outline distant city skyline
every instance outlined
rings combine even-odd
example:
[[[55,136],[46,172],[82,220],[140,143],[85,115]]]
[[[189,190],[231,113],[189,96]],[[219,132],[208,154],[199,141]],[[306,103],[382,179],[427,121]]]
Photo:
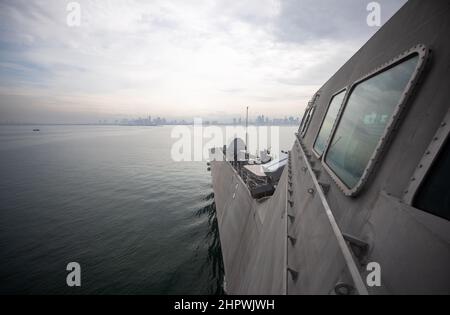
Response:
[[[172,125],[191,125],[194,123],[194,119],[198,119],[198,117],[181,119],[167,119],[164,117],[154,117],[150,116],[131,119],[124,118],[122,119],[116,119],[111,121],[106,119],[97,121],[99,125],[117,125],[140,126]],[[248,123],[251,125],[299,125],[300,121],[300,117],[291,116],[282,118],[272,118],[264,115],[260,115],[255,118],[249,117]],[[203,125],[245,125],[246,120],[241,117],[236,117],[231,120],[227,119],[201,119]]]
[[[206,117],[210,120],[231,119],[244,112],[246,106],[251,106],[253,113],[263,113],[273,117],[300,116],[310,98],[380,27],[367,24],[367,5],[372,1],[350,0],[337,1],[317,0],[248,0],[244,1],[204,0],[185,1],[167,0],[141,1],[137,0],[123,1],[89,0],[70,1],[6,0],[0,2],[0,123],[95,123],[101,120],[131,119],[148,113],[174,120],[184,117]],[[383,25],[407,0],[379,0]],[[69,19],[78,12],[69,3],[79,4],[79,24]]]
[[[84,125],[82,124],[95,125],[115,125],[138,126],[178,125],[190,125],[194,124],[194,120],[200,119],[204,125],[239,125],[243,126],[246,122],[245,117],[219,118],[186,117],[177,119],[173,119],[164,117],[147,115],[149,116],[130,118],[100,119],[94,122],[64,123],[55,123],[57,124],[77,124]],[[270,117],[263,115],[256,116],[249,116],[248,125],[287,125],[291,126],[300,124],[301,116]],[[37,125],[54,124],[54,123],[28,122],[0,121],[0,125]]]

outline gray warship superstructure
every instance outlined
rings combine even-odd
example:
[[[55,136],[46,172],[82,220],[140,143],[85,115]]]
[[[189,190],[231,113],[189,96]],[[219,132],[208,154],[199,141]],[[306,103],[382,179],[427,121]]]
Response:
[[[259,181],[249,185],[249,169],[245,169],[246,161],[210,161],[225,272],[225,290],[230,294],[450,294],[450,67],[450,0],[410,0],[341,68],[319,90],[308,105],[286,164],[279,178],[264,180],[264,172],[254,172]],[[374,271],[380,271],[381,283],[367,281]],[[254,194],[258,189],[266,194]]]

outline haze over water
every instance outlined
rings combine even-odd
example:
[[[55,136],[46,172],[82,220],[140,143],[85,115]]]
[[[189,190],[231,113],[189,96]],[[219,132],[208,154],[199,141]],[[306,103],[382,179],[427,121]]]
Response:
[[[170,294],[205,294],[218,292],[221,276],[218,264],[220,253],[214,246],[215,227],[213,217],[211,177],[204,162],[173,162],[170,155],[171,147],[175,140],[170,137],[172,127],[72,126],[39,126],[40,132],[32,132],[33,126],[0,126],[0,293],[31,293]],[[73,261],[80,263],[82,271],[82,288],[69,288],[66,284],[66,265]],[[295,127],[280,127],[280,148],[287,150],[293,146]]]

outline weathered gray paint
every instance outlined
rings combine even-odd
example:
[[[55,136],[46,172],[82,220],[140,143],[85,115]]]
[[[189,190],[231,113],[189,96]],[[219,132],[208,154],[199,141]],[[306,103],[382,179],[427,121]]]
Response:
[[[411,0],[320,89],[320,95],[315,101],[316,108],[309,127],[302,141],[312,167],[318,172],[317,180],[329,186],[326,200],[341,231],[369,243],[369,252],[363,260],[354,259],[362,278],[366,277],[365,264],[372,261],[380,263],[382,270],[382,287],[368,289],[370,293],[450,293],[450,222],[414,208],[404,202],[404,196],[416,169],[450,107],[450,40],[450,0]],[[285,169],[274,196],[260,203],[252,199],[246,187],[227,162],[212,162],[211,164],[228,293],[235,294],[298,294],[333,293],[336,284],[343,282],[354,286],[345,258],[318,194],[310,194],[307,189],[314,188],[313,179],[307,170],[298,139],[291,150],[291,167]],[[344,195],[323,166],[323,162],[312,152],[312,146],[332,95],[417,44],[423,44],[432,51],[426,70],[407,105],[407,109],[373,174],[357,197],[352,198]],[[292,186],[292,197],[286,190]],[[286,212],[292,216],[293,220],[286,218]],[[297,241],[287,241],[288,235]],[[287,268],[295,272],[286,272]]]

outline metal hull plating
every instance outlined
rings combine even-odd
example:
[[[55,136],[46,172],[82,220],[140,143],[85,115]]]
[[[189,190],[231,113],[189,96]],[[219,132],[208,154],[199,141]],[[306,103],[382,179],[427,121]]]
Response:
[[[225,270],[227,292],[233,294],[335,294],[343,284],[354,293],[387,294],[450,293],[450,222],[415,208],[411,205],[408,189],[413,181],[419,180],[414,175],[435,136],[444,123],[449,107],[450,57],[450,2],[445,0],[423,1],[411,0],[320,89],[320,96],[315,101],[315,111],[304,136],[299,134],[290,154],[289,167],[285,169],[274,195],[261,203],[252,198],[246,186],[228,162],[212,162],[211,166]],[[359,194],[349,198],[324,166],[324,161],[311,150],[332,96],[419,43],[425,45],[432,53],[420,78],[408,100],[400,119],[393,130],[391,139],[377,159],[375,168]],[[370,261],[381,265],[382,286],[366,286],[367,265]],[[367,248],[361,248],[361,244],[367,244]]]

